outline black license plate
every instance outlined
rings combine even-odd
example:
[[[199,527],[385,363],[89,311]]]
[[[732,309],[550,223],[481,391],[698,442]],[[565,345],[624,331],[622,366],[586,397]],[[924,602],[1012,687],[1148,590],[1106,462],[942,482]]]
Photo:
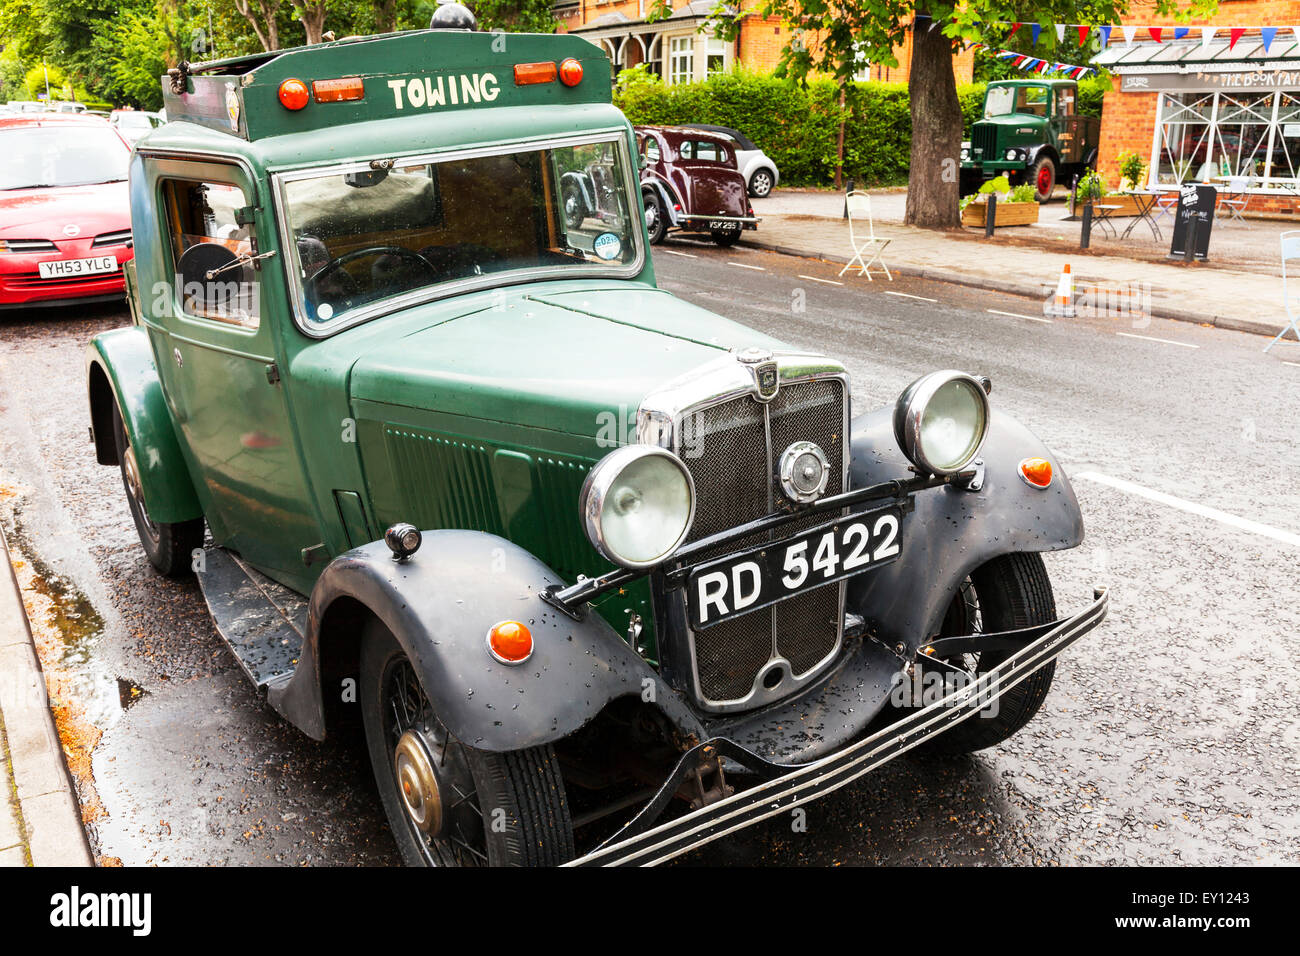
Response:
[[[895,560],[902,552],[902,507],[893,506],[836,519],[786,540],[775,542],[691,568],[687,581],[687,601],[692,627],[697,631],[728,619],[763,608],[807,590],[849,577]]]

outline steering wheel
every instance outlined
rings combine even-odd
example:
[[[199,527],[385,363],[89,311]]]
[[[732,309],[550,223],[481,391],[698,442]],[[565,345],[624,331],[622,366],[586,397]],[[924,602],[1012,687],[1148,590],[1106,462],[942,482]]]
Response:
[[[357,249],[332,259],[304,283],[304,291],[310,299],[316,300],[319,286],[328,275],[341,271],[343,266],[362,258],[380,255],[392,255],[417,264],[427,273],[430,282],[437,281],[437,273],[433,266],[420,254],[404,247],[389,245],[382,245]],[[357,284],[350,274],[342,272],[347,288],[344,295],[351,295],[359,291]]]

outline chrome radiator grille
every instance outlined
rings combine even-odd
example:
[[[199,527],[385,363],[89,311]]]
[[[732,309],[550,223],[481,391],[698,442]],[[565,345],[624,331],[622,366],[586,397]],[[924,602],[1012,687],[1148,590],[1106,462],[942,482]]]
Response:
[[[830,461],[831,476],[824,494],[837,494],[843,490],[846,406],[845,383],[836,377],[786,383],[767,405],[748,394],[686,415],[678,428],[677,449],[693,475],[697,494],[695,520],[689,540],[697,540],[772,512],[786,502],[776,476],[776,462],[782,451],[796,441],[812,441],[822,447]],[[754,705],[789,694],[837,651],[842,633],[843,586],[831,585],[692,634],[697,695],[705,706]],[[785,538],[826,519],[822,515],[724,547],[710,557],[741,550],[777,538]],[[774,661],[782,661],[783,680],[755,691],[756,679]]]

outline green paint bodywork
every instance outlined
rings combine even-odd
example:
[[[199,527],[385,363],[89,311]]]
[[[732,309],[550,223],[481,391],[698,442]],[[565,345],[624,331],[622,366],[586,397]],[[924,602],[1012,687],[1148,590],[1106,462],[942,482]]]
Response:
[[[1065,171],[1076,171],[1095,151],[1099,143],[1100,121],[1096,118],[1077,114],[1077,82],[1069,79],[1026,79],[992,81],[987,86],[981,114],[987,109],[988,97],[997,90],[1039,87],[1048,89],[1046,117],[1028,113],[1015,113],[980,119],[973,126],[970,155],[961,164],[962,169],[971,172],[980,171],[986,179],[1000,174],[1024,171],[1028,165],[1024,159],[1009,160],[1004,157],[1008,149],[1015,148],[1032,151],[1045,146],[1053,152],[1059,176]],[[1067,117],[1058,116],[1058,106],[1063,96],[1075,97],[1075,113]],[[974,151],[981,145],[984,150],[981,155]]]
[[[192,95],[167,98],[170,121],[140,142],[131,170],[139,327],[99,336],[92,348],[115,383],[137,447],[156,446],[165,452],[144,474],[146,503],[155,520],[178,520],[201,508],[217,544],[232,547],[263,572],[302,593],[308,593],[326,562],[305,563],[305,550],[337,556],[400,520],[428,528],[466,528],[500,534],[533,552],[567,581],[606,570],[580,526],[577,496],[587,472],[617,441],[628,441],[644,395],[732,348],[781,346],[768,337],[657,290],[643,231],[639,272],[629,278],[556,278],[448,296],[364,322],[325,338],[307,336],[294,322],[271,180],[276,171],[616,130],[635,156],[631,126],[609,102],[608,62],[590,43],[573,37],[508,35],[505,55],[491,50],[491,34],[417,33],[231,62],[228,76],[191,77]],[[176,299],[159,187],[168,177],[239,185],[249,203],[259,253],[275,252],[255,275],[260,291],[260,324],[254,329],[184,315]],[[378,80],[414,57],[447,73],[484,70],[484,62],[502,63],[499,103],[458,110],[397,114]],[[281,78],[366,75],[367,104],[314,104],[291,115],[272,99]],[[509,63],[581,57],[587,76],[576,89],[508,86]],[[648,584],[608,596],[598,608],[621,633],[630,610],[641,613],[655,657]],[[239,135],[207,117],[213,92],[231,83],[241,96]]]

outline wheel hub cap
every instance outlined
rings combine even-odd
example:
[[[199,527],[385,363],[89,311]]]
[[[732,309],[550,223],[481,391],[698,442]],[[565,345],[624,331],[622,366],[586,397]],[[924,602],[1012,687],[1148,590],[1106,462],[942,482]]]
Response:
[[[418,830],[431,836],[438,836],[442,828],[443,810],[437,778],[432,759],[422,736],[417,731],[407,730],[402,735],[395,749],[394,770],[399,792],[407,815]]]
[[[143,497],[138,468],[133,448],[127,448],[124,458],[126,479],[132,496],[138,502],[143,503]]]

